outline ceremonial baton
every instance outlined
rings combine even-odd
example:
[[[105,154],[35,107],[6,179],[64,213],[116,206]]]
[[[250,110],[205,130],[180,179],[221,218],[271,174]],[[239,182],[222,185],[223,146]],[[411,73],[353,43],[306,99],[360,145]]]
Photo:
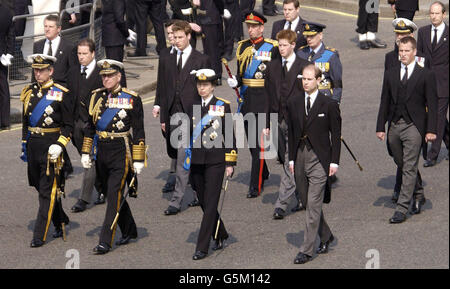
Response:
[[[118,220],[119,214],[122,207],[129,193],[129,191],[128,189],[121,203],[118,211],[117,212],[113,222],[110,228],[111,232],[112,231]],[[136,173],[135,173],[129,185],[129,187],[132,187],[135,181],[136,177]]]
[[[218,232],[220,224],[221,217],[223,205],[224,204],[225,194],[227,190],[229,178],[227,175],[224,186],[222,188],[224,192],[223,193],[222,202],[220,208],[219,215],[215,232],[215,236],[214,239],[217,239]]]
[[[229,67],[228,64],[227,60],[224,58],[221,59],[221,60],[225,67],[227,71],[229,77],[232,78],[233,76]],[[237,87],[232,88],[234,89],[236,94],[238,98],[239,103],[243,102],[242,101],[242,99],[240,95],[239,91]]]
[[[341,140],[356,163],[360,170],[361,171],[363,171],[363,168],[362,167],[354,155],[345,141],[341,135]]]

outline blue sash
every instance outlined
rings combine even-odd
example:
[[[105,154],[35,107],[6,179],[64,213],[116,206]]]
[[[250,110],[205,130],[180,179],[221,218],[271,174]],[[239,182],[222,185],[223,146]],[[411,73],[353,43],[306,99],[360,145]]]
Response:
[[[208,114],[205,115],[195,127],[192,134],[190,141],[190,145],[189,147],[185,149],[185,160],[183,166],[184,170],[189,170],[190,168],[192,155],[192,151],[193,141],[197,139],[201,134],[204,128],[214,116],[213,116],[208,113]],[[224,102],[220,100],[218,100],[215,104],[216,106],[220,106],[224,104]]]
[[[44,113],[46,108],[53,103],[54,100],[48,100],[47,97],[48,92],[38,103],[33,110],[30,117],[29,118],[30,126],[35,128]],[[26,143],[22,142],[22,148],[23,154],[19,157],[25,162],[27,162],[27,148],[26,150],[28,139],[29,141],[30,133],[28,130],[25,140],[26,140]],[[62,91],[55,87],[53,87],[51,88],[55,91]]]
[[[97,121],[96,126],[96,130],[99,131],[105,131],[108,126],[113,119],[116,114],[122,109],[120,108],[107,108],[103,113],[101,116],[100,120]],[[97,153],[97,148],[99,136],[96,133],[93,140],[93,145],[91,153],[93,154],[94,161],[95,159],[96,161]],[[129,99],[133,96],[122,91],[121,93],[121,97],[119,98],[124,98]],[[109,97],[111,94],[109,94],[108,99]]]
[[[250,64],[247,68],[244,73],[243,78],[250,79],[254,78],[254,75],[258,67],[261,63],[262,61],[256,59],[254,55]],[[257,53],[258,52],[268,52],[273,48],[273,44],[266,42],[258,49]],[[242,85],[240,89],[240,94],[242,99],[244,98],[244,94],[248,88],[248,86],[246,85]],[[238,101],[238,108],[237,113],[239,113],[243,102],[239,102],[239,98]]]
[[[329,62],[329,61],[331,57],[331,56],[335,53],[329,50],[325,50],[323,54],[319,57],[321,58],[316,59],[315,62],[320,62],[322,63]]]

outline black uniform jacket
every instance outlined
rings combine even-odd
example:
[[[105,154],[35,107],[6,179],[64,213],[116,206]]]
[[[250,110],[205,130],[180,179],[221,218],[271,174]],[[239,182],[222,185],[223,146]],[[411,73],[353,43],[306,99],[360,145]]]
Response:
[[[424,140],[426,133],[432,133],[436,134],[437,130],[437,105],[436,82],[435,77],[433,72],[416,64],[413,72],[408,79],[406,107],[408,114]],[[386,71],[384,75],[383,85],[379,110],[378,114],[376,132],[385,132],[385,128],[386,122],[390,123],[394,115],[395,107],[398,102],[398,93],[400,82],[400,67],[395,67]],[[426,159],[426,148],[422,151]]]
[[[304,119],[305,111],[305,93],[298,94],[290,98],[288,102],[289,114],[289,135],[288,139],[289,147],[289,160],[295,161],[297,157],[297,151],[299,147],[301,138],[306,136],[310,142],[313,150],[317,156],[327,175],[328,175],[330,163],[339,164],[341,143],[341,119],[339,105],[337,102],[319,92],[315,101],[310,111],[309,117],[306,118],[306,124]],[[328,179],[325,192],[324,203],[329,203],[331,199],[331,181]]]
[[[303,68],[309,64],[309,62],[296,56],[295,60],[287,74],[287,94],[282,98],[281,94],[282,92],[282,88],[281,77],[283,68],[281,59],[273,59],[268,66],[266,76],[265,85],[267,101],[266,114],[266,127],[270,129],[270,113],[282,113],[281,103],[280,100],[282,99],[287,102],[287,101],[291,96],[303,93],[303,88],[301,79],[296,78],[302,73]],[[278,157],[281,162],[284,163],[285,154],[284,137],[279,129],[278,134]],[[288,124],[288,114],[285,120]],[[278,125],[275,123],[271,125]]]
[[[12,20],[12,15],[8,9],[0,3],[0,56],[3,54],[7,54],[14,55],[14,46],[15,30]]]
[[[125,44],[126,40],[129,35],[125,19],[126,8],[125,0],[102,0],[102,45],[106,47],[107,46],[120,46]]]
[[[55,56],[58,59],[54,65],[54,70],[53,77],[54,81],[63,85],[66,85],[68,74],[69,69],[73,66],[79,65],[77,54],[77,48],[73,46],[71,42],[63,37],[61,37],[60,43]],[[42,39],[34,43],[33,49],[33,53],[38,53],[42,54],[44,52],[44,48],[46,39]],[[32,72],[32,82],[36,81]]]
[[[229,102],[214,96],[213,97],[206,107],[201,109],[201,118],[210,113],[218,113],[219,111],[223,112],[223,115],[214,115],[202,130],[200,135],[193,144],[192,149],[192,164],[216,164],[225,162],[227,166],[232,166],[236,164],[236,160],[232,160],[230,154],[236,154],[235,156],[237,159],[237,151],[233,126],[233,122],[231,118],[231,111]],[[191,135],[192,137],[192,132],[200,123],[200,119],[194,115],[192,115],[193,111],[191,111]],[[199,96],[199,100],[194,103],[199,109],[202,103]],[[217,107],[216,104],[219,100],[224,103]],[[229,124],[226,120],[226,114],[228,114],[229,120]],[[227,147],[227,143],[232,146]],[[206,146],[204,142],[207,142]]]
[[[430,62],[431,70],[434,72],[437,80],[437,91],[438,97],[449,97],[449,31],[449,27],[446,23],[445,27],[444,32],[438,42],[434,50],[432,50],[431,37],[431,24],[420,28],[418,34],[417,53],[422,55],[431,61]]]

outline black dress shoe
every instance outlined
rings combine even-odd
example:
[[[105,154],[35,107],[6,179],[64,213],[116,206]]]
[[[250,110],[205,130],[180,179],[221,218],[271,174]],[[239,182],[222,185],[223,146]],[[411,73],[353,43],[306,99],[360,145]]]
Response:
[[[39,239],[33,239],[31,242],[30,247],[34,248],[41,247],[44,243],[45,242]]]
[[[56,239],[57,238],[63,237],[63,231],[61,227],[57,227],[59,228],[55,228],[55,230],[52,236],[52,237]]]
[[[145,57],[148,55],[144,53],[135,53],[137,52],[132,53],[128,52],[127,55],[127,57]]]
[[[197,199],[195,199],[187,205],[190,207],[193,207],[200,206],[199,200]]]
[[[421,198],[421,199],[413,201],[412,211],[410,211],[414,214],[420,214],[422,206],[425,204],[426,200],[425,198]]]
[[[436,164],[436,160],[433,160],[429,159],[425,161],[423,166],[426,167],[431,167],[435,165]]]
[[[177,208],[172,206],[169,206],[164,212],[165,215],[176,215],[179,211],[180,213],[180,209]]]
[[[197,260],[204,259],[207,255],[208,254],[201,251],[196,251],[194,255],[193,256],[193,260]]]
[[[280,208],[276,208],[273,215],[273,219],[278,220],[283,219],[284,217],[285,212],[284,210]]]
[[[116,243],[115,244],[119,246],[128,244],[129,243],[131,239],[135,239],[138,237],[136,236],[122,236],[120,240],[116,241]]]
[[[88,203],[83,200],[79,199],[75,205],[71,208],[71,211],[74,213],[81,212],[85,210]]]
[[[294,261],[294,264],[303,264],[311,260],[312,257],[305,254],[301,252],[299,252]]]
[[[93,203],[96,205],[103,204],[105,203],[105,197],[104,195],[100,193],[98,196],[97,200]]]
[[[395,224],[404,222],[406,219],[406,215],[398,211],[396,211],[393,216],[389,221],[391,224]]]
[[[250,187],[248,194],[247,193],[247,198],[254,198],[258,197],[258,191],[257,189],[252,187],[251,189]]]
[[[362,50],[366,50],[370,49],[370,46],[368,42],[366,41],[361,41],[359,42],[360,46],[361,51]]]
[[[290,212],[297,212],[303,210],[305,210],[306,209],[304,205],[300,202],[298,202],[297,206],[296,206],[290,210],[292,211]]]
[[[377,39],[372,40],[368,40],[369,43],[372,48],[386,48],[387,46],[388,45],[384,42],[376,38]]]
[[[320,243],[319,247],[316,252],[318,254],[323,254],[328,253],[328,248],[330,244],[334,241],[334,237],[335,236],[331,235],[328,241]]]
[[[166,193],[171,192],[175,190],[175,184],[170,183],[166,183],[162,189],[162,193]]]
[[[224,242],[228,237],[226,238],[222,238],[224,239],[218,238],[219,239],[215,240],[215,244],[213,245],[212,250],[215,251],[223,249],[224,243]]]
[[[110,246],[105,243],[99,243],[93,250],[93,252],[97,255],[102,255],[108,253],[110,250]]]
[[[392,196],[391,199],[394,203],[397,203],[399,196],[400,192],[398,192],[394,191]]]

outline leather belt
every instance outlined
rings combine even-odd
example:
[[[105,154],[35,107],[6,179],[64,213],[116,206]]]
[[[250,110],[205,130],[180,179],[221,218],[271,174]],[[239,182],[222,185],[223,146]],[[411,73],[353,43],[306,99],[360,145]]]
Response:
[[[61,128],[51,128],[33,127],[28,127],[28,131],[32,133],[33,134],[39,134],[43,135],[47,133],[57,133],[61,131]]]

